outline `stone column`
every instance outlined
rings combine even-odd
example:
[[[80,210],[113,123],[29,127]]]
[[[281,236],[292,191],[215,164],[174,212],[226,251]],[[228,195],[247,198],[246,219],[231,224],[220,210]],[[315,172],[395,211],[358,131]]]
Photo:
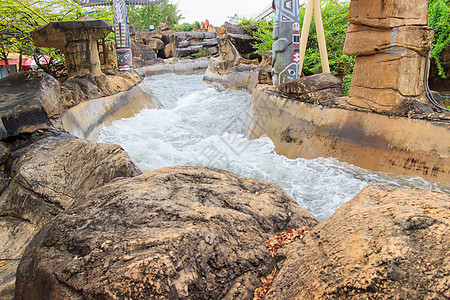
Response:
[[[100,75],[101,73],[99,56],[97,48],[97,41],[107,36],[112,31],[112,27],[107,21],[99,20],[93,20],[91,21],[51,22],[46,25],[39,27],[31,33],[34,44],[39,47],[53,47],[63,51],[66,61],[66,66],[70,77],[80,76],[88,74],[93,75]]]
[[[413,103],[429,104],[423,83],[427,54],[430,49],[433,38],[433,29],[427,26],[427,15],[428,5],[427,0],[352,0],[350,4],[349,18],[350,22],[347,33],[344,49],[344,53],[348,55],[356,55],[356,60],[350,92],[349,103],[355,106],[381,113],[396,114],[404,114]]]

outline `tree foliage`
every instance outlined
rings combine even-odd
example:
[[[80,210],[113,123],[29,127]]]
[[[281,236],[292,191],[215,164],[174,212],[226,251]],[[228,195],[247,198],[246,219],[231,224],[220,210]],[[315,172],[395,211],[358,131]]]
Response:
[[[162,24],[172,25],[177,25],[183,18],[178,8],[178,4],[174,4],[166,0],[160,4],[152,6],[128,6],[127,10],[129,22],[134,25],[136,29],[147,29],[149,25],[153,25],[156,27]]]
[[[96,19],[104,19],[112,21],[112,10],[109,8],[104,9],[92,8],[84,8],[71,0],[42,0],[38,1],[28,0],[0,0],[0,59],[7,63],[7,58],[10,53],[18,53],[21,58],[23,55],[33,55],[39,66],[39,59],[44,55],[49,56],[50,60],[47,65],[40,65],[45,71],[56,77],[63,67],[64,57],[59,50],[51,48],[36,48],[33,43],[30,34],[37,26],[44,25],[53,21],[71,21],[76,19],[82,15],[87,14]],[[19,61],[19,71],[21,68],[21,59]]]
[[[435,32],[434,35],[433,47],[431,52],[431,56],[434,60],[440,76],[443,78],[447,78],[445,71],[441,63],[441,57],[440,55],[445,48],[450,47],[450,0],[429,0],[429,9],[428,16],[429,26],[433,28]]]

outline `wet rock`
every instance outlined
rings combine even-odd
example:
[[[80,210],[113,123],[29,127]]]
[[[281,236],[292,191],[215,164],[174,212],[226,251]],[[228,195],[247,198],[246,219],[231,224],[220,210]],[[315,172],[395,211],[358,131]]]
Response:
[[[275,261],[269,255],[265,245],[266,239],[278,232],[307,225],[313,226],[319,221],[299,206],[279,186],[258,180],[238,176],[222,170],[198,167],[173,167],[148,172],[131,179],[118,180],[88,193],[79,199],[73,207],[54,219],[35,237],[26,251],[18,269],[16,299],[40,299],[44,297],[63,298],[83,298],[181,299],[249,299],[260,282],[259,278],[271,269]]]
[[[19,73],[13,74],[0,80],[0,116],[1,122],[0,127],[0,136],[3,138],[17,136],[23,134],[30,134],[39,130],[49,130],[53,128],[52,121],[57,118],[62,111],[60,100],[60,85],[56,79],[42,72],[34,71]]]
[[[125,151],[117,145],[108,145],[79,140],[67,134],[62,134],[58,136],[46,138],[29,146],[12,152],[7,164],[11,180],[5,190],[0,196],[0,251],[1,259],[8,259],[7,270],[0,274],[0,295],[14,287],[15,273],[20,258],[28,243],[37,231],[52,218],[70,206],[80,196],[119,177],[127,177],[136,175],[140,173]]]
[[[295,242],[281,249],[280,254],[286,256],[267,296],[270,299],[286,299],[286,294],[292,299],[448,299],[450,295],[448,285],[450,278],[450,240],[448,236],[450,229],[450,196],[442,192],[435,192],[417,189],[401,189],[382,184],[372,184],[365,188],[354,198],[340,208],[329,218],[317,226],[301,241]]]
[[[332,102],[334,98],[344,96],[344,94],[341,81],[337,78],[329,73],[321,73],[296,79],[279,85],[278,90],[281,94],[310,103],[323,104]]]

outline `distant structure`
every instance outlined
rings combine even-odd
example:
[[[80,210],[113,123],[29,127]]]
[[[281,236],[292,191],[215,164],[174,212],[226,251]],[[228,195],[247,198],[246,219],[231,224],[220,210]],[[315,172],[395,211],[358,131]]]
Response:
[[[83,6],[113,6],[114,30],[116,42],[116,49],[118,61],[118,67],[120,71],[129,71],[132,67],[132,54],[130,36],[126,5],[142,5],[153,6],[161,3],[165,0],[102,0],[73,0]]]

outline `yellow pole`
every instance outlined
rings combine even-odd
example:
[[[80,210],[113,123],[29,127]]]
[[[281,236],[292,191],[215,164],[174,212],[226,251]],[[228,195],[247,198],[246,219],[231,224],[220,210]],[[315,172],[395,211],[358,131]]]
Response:
[[[327,50],[325,37],[322,18],[320,4],[320,0],[314,0],[314,16],[317,34],[319,48],[322,66],[322,72],[325,73],[330,73],[329,61],[328,60]]]
[[[307,0],[306,7],[306,8],[302,29],[300,41],[299,58],[300,59],[299,64],[299,70],[300,74],[301,74],[304,61],[306,52],[306,47],[310,28],[310,24],[312,19],[313,8],[314,0]]]

